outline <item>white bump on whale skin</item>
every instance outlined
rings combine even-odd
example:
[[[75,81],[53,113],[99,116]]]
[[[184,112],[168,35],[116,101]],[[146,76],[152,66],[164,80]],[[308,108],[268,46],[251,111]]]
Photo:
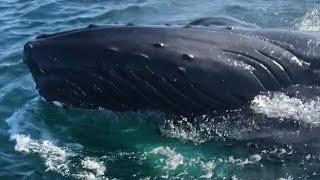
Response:
[[[63,107],[62,103],[61,103],[57,101],[53,101],[52,103],[56,106],[61,107]]]
[[[182,57],[184,60],[192,60],[194,57],[194,55],[190,54],[183,54]]]
[[[153,43],[153,46],[156,47],[160,48],[164,47],[164,44],[162,43]]]

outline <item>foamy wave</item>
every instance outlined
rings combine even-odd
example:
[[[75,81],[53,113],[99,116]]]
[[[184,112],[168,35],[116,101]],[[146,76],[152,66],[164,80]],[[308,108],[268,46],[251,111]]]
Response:
[[[84,157],[79,153],[75,152],[71,149],[66,147],[56,145],[55,143],[60,141],[53,138],[51,134],[42,127],[37,124],[33,123],[29,116],[30,110],[32,115],[38,108],[39,98],[35,98],[25,105],[24,107],[17,111],[9,118],[6,121],[9,126],[10,139],[15,142],[15,151],[22,152],[28,154],[34,154],[39,156],[44,162],[44,166],[46,167],[46,171],[51,171],[56,172],[66,177],[70,177],[78,179],[88,180],[99,179],[108,179],[105,175],[106,168],[103,161],[98,158],[92,157]],[[77,158],[81,161],[80,166],[77,162]],[[77,147],[82,147],[82,145],[76,143]],[[40,139],[33,138],[32,135],[36,137],[40,137]],[[66,143],[66,146],[70,146],[70,143]]]
[[[293,180],[294,178],[290,175],[284,178],[280,178],[277,180]]]
[[[320,31],[320,12],[318,8],[314,8],[310,10],[305,16],[301,18],[300,22],[298,23],[297,24],[299,30],[308,31]]]
[[[225,174],[220,172],[221,171],[225,172],[229,170],[225,169],[221,169],[221,167],[230,168],[241,167],[251,164],[258,164],[262,159],[262,154],[254,154],[246,158],[234,158],[233,156],[222,158],[207,159],[198,154],[194,155],[185,155],[179,152],[175,149],[170,147],[164,146],[160,146],[146,152],[142,155],[141,160],[146,161],[152,161],[155,165],[157,167],[164,171],[166,175],[160,177],[166,179],[174,178],[172,179],[178,178],[187,177],[191,179],[195,179],[199,178],[204,179],[210,179],[214,177],[218,178],[225,178]]]
[[[161,124],[159,128],[162,135],[172,138],[176,138],[183,142],[191,142],[197,145],[206,142],[213,140],[224,141],[227,139],[240,139],[246,134],[251,132],[255,129],[257,129],[254,119],[248,117],[242,114],[244,110],[239,109],[235,110],[228,110],[222,114],[216,115],[204,115],[196,117],[189,118],[173,119],[167,119]]]
[[[188,175],[189,174],[188,170],[189,168],[193,169],[197,169],[204,173],[199,175],[200,178],[207,178],[205,179],[211,178],[216,165],[214,161],[215,160],[210,160],[206,161],[202,160],[201,159],[200,157],[194,158],[189,158],[185,157],[180,153],[176,152],[176,150],[172,148],[168,147],[161,146],[156,148],[152,150],[147,152],[142,155],[141,160],[146,160],[152,158],[154,159],[154,163],[155,163],[157,168],[158,167],[162,169],[162,170],[171,171],[175,170],[179,167],[180,167],[185,170],[184,171],[176,176],[177,177],[184,175]],[[168,171],[166,176],[162,176],[162,178],[166,179],[170,177]],[[228,161],[223,161],[226,162]]]
[[[243,166],[249,164],[254,164],[258,162],[262,159],[261,155],[257,154],[253,154],[255,155],[251,155],[250,157],[243,160],[244,159],[234,159],[234,157],[232,156],[229,157],[229,162],[236,165]]]
[[[177,124],[175,124],[175,120],[172,119],[166,120],[161,124],[160,129],[162,135],[173,138],[177,138],[184,142],[191,141],[195,143],[195,144],[199,144],[204,142],[206,141],[199,130],[197,128],[195,125],[189,122],[187,122],[187,118],[185,118],[183,117],[177,126]]]
[[[208,179],[212,178],[213,174],[213,170],[215,167],[216,166],[214,162],[212,161],[208,161],[210,162],[201,162],[201,166],[203,170],[205,173],[204,175],[200,176],[200,178],[203,178]]]
[[[104,175],[105,170],[106,172],[106,168],[103,163],[104,162],[97,162],[96,159],[88,157],[85,158],[85,159],[81,161],[82,166],[87,169],[95,171],[95,175],[96,174],[100,176]]]
[[[195,144],[199,144],[210,141],[223,141],[229,139],[248,140],[252,139],[265,138],[273,139],[278,141],[280,136],[283,138],[292,135],[299,136],[300,129],[310,128],[320,125],[320,100],[318,96],[314,96],[311,98],[305,98],[301,99],[294,97],[290,97],[283,93],[277,92],[271,92],[259,95],[258,95],[253,99],[249,107],[244,107],[241,109],[231,111],[229,110],[217,115],[209,115],[190,118],[175,118],[165,120],[159,127],[161,134],[167,137],[178,139],[183,142],[192,142]],[[295,126],[286,126],[287,123],[294,125]]]
[[[7,67],[9,67],[19,65],[23,62],[20,60],[21,61],[13,62],[5,62],[0,64],[0,68]]]
[[[37,154],[43,159],[45,160],[45,166],[47,167],[46,171],[54,171],[59,173],[63,175],[64,176],[69,176],[70,168],[69,169],[70,164],[68,159],[73,156],[75,156],[75,154],[71,152],[69,152],[65,149],[63,149],[54,145],[49,141],[48,140],[40,141],[35,140],[25,135],[21,134],[16,134],[11,137],[11,139],[16,141],[15,150],[21,152]]]
[[[164,162],[166,162],[166,166],[163,167],[166,169],[175,170],[178,166],[183,164],[184,158],[181,154],[175,152],[175,150],[168,147],[159,147],[154,149],[151,151],[147,153],[149,154],[153,154],[158,155],[158,154],[166,156],[168,159],[168,160]]]
[[[259,95],[255,97],[251,104],[250,108],[256,113],[265,115],[270,118],[274,118],[291,119],[296,120],[302,123],[306,123],[311,125],[318,126],[320,123],[320,99],[312,100],[308,100],[305,102],[302,100],[294,97],[290,97],[282,93],[276,92],[274,93],[268,93],[263,95]]]

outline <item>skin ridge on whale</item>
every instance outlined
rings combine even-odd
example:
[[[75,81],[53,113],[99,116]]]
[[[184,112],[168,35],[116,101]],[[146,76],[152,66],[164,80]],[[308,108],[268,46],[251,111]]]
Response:
[[[269,91],[278,91],[297,84],[313,85],[319,83],[319,76],[314,70],[316,66],[311,57],[308,62],[301,59],[305,54],[297,57],[298,51],[289,51],[273,42],[257,37],[262,30],[233,30],[222,28],[195,28],[151,26],[92,26],[86,28],[40,36],[34,40],[27,43],[24,48],[24,60],[30,69],[40,94],[49,102],[58,101],[66,107],[95,108],[101,107],[117,111],[147,109],[157,110],[179,114],[196,114],[205,113],[211,110],[220,110],[228,108],[236,108],[247,104],[259,93]],[[277,31],[267,31],[272,35],[278,33]],[[297,32],[293,32],[301,36],[305,36]]]

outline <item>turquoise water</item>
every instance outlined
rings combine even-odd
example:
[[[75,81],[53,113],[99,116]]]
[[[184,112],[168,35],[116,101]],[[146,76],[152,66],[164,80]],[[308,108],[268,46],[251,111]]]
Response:
[[[90,24],[125,24],[129,23],[142,24],[185,24],[197,18],[212,16],[230,16],[266,28],[279,28],[320,31],[320,3],[316,0],[254,0],[243,1],[183,0],[108,0],[71,0],[67,1],[57,0],[1,0],[0,5],[0,141],[0,179],[184,179],[320,179],[320,142],[307,136],[298,136],[311,128],[316,130],[320,122],[320,102],[316,94],[306,98],[291,98],[279,92],[257,96],[250,106],[218,116],[208,117],[204,116],[193,119],[180,118],[172,119],[167,115],[157,112],[132,112],[120,113],[103,110],[64,109],[42,101],[36,90],[34,82],[26,66],[22,62],[22,48],[25,42],[44,32],[51,32],[84,27]]]

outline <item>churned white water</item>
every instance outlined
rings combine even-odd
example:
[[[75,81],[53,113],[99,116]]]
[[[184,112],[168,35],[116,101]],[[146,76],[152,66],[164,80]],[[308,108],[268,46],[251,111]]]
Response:
[[[48,171],[56,172],[64,176],[69,177],[88,180],[95,179],[109,179],[103,175],[105,175],[106,168],[103,163],[98,158],[92,157],[82,157],[82,155],[66,147],[57,145],[55,144],[60,141],[53,138],[49,132],[45,128],[38,125],[32,122],[28,118],[28,110],[32,109],[37,108],[38,103],[40,98],[35,98],[28,103],[9,118],[6,121],[9,126],[10,139],[15,142],[15,150],[22,153],[38,155],[42,159],[47,172]],[[29,133],[36,132],[36,133],[40,139],[34,139]],[[75,164],[75,158],[81,158],[81,164]],[[71,146],[68,143],[67,146]]]
[[[252,102],[250,108],[256,113],[263,114],[270,118],[293,119],[298,121],[302,123],[306,123],[317,127],[320,123],[320,99],[312,100],[308,100],[304,101],[300,99],[294,97],[290,97],[284,94],[285,93],[281,93],[275,92],[277,93],[269,93],[261,95],[256,96]]]
[[[320,31],[320,23],[319,25],[320,19],[320,15],[319,8],[315,7],[308,11],[307,14],[300,19],[300,22],[297,23],[298,28],[299,30],[308,31]]]

